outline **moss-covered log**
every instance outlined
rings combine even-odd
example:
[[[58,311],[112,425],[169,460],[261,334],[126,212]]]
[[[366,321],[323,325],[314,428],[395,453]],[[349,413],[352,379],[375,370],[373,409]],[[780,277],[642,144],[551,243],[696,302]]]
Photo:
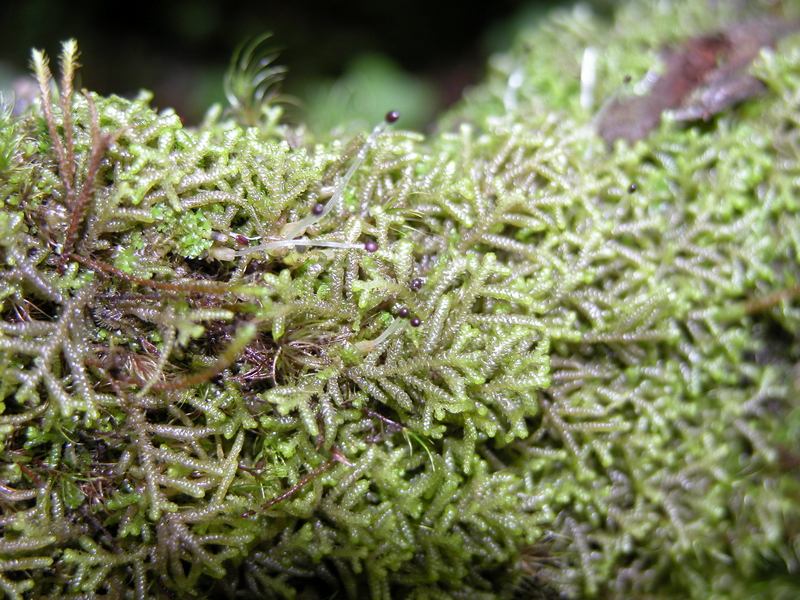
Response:
[[[146,95],[130,100],[72,91],[77,46],[64,44],[59,91],[52,93],[46,56],[33,54],[42,97],[16,118],[6,102],[0,124],[0,438],[0,597],[21,598],[470,598],[796,598],[800,593],[800,401],[798,397],[800,249],[800,37],[791,32],[792,5],[767,18],[723,3],[632,1],[620,6],[610,24],[581,9],[554,14],[491,64],[491,73],[429,137],[400,129],[393,113],[368,136],[319,142],[301,127],[283,125],[273,95],[236,90],[246,115],[212,109],[202,127],[187,130],[172,111],[153,112]],[[634,82],[675,75],[660,56],[667,43],[688,62],[702,49],[705,62],[669,103],[623,99],[652,93]],[[735,70],[733,62],[751,24],[769,30]],[[730,93],[713,87],[723,80],[740,86]]]

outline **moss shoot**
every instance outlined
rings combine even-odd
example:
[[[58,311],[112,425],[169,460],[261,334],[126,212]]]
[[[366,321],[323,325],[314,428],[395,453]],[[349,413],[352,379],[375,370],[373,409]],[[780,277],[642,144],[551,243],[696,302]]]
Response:
[[[762,89],[702,120],[681,120],[666,110],[640,140],[607,142],[597,132],[603,105],[625,95],[644,95],[636,83],[661,69],[663,48],[760,17],[735,3],[629,0],[608,23],[579,6],[521,34],[514,49],[492,60],[485,84],[472,90],[430,137],[403,130],[395,112],[367,136],[319,141],[301,127],[283,125],[272,76],[242,62],[228,112],[214,106],[200,128],[187,129],[172,111],[154,112],[145,93],[132,100],[72,89],[78,46],[64,43],[57,86],[42,52],[32,58],[42,97],[18,116],[3,102],[0,121],[0,597],[12,600],[55,598],[450,599],[546,598],[683,599],[795,598],[800,596],[800,300],[800,37],[790,32],[765,42],[742,72]]]

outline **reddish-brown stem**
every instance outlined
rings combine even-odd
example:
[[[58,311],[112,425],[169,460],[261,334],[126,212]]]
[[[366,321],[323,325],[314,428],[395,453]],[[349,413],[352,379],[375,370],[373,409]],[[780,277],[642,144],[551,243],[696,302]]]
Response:
[[[329,460],[318,468],[310,473],[301,480],[278,497],[272,499],[263,505],[261,506],[261,510],[266,510],[296,494],[300,490],[311,481],[329,469],[337,460],[336,456]]]
[[[21,471],[31,479],[36,485],[40,487],[43,485],[41,481],[37,475],[23,464],[21,463],[16,463]]]
[[[218,375],[232,362],[232,358],[225,357],[221,359],[215,364],[204,370],[194,374],[164,382],[154,384],[148,389],[160,391],[170,391],[194,386],[209,380]]]
[[[68,203],[68,207],[71,211],[71,216],[64,242],[59,270],[63,272],[68,256],[72,252],[80,227],[83,222],[90,201],[93,196],[97,177],[105,154],[108,149],[116,140],[120,132],[116,134],[105,134],[100,131],[99,124],[99,116],[94,102],[89,93],[84,89],[83,93],[87,100],[90,114],[92,145],[90,159],[85,179],[79,194],[72,203]],[[68,160],[72,160],[73,156],[68,156]]]
[[[403,425],[392,420],[370,409],[366,408],[361,408],[362,412],[385,423],[391,430],[399,431],[404,429]]]
[[[182,293],[196,292],[201,293],[213,293],[217,294],[234,291],[233,286],[225,283],[209,281],[196,280],[177,282],[164,282],[140,278],[129,274],[111,265],[72,253],[65,256],[69,259],[78,262],[95,271],[107,273],[124,280],[151,288]]]
[[[745,303],[745,312],[749,315],[756,314],[799,295],[800,295],[800,283],[790,288],[778,291],[761,298],[753,299]]]

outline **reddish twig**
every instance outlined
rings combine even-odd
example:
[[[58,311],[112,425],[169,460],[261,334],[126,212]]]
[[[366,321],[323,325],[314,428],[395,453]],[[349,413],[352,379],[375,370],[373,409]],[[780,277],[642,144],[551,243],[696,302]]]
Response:
[[[362,412],[363,412],[369,416],[377,419],[381,421],[387,425],[390,430],[397,431],[401,431],[406,428],[399,423],[388,418],[370,409],[366,408],[361,408]]]
[[[64,256],[79,263],[97,272],[107,273],[124,280],[144,286],[161,290],[186,293],[190,292],[207,293],[214,293],[218,294],[227,292],[236,291],[236,287],[226,283],[211,281],[196,280],[176,282],[164,282],[145,279],[131,275],[111,265],[72,253]]]
[[[105,153],[121,134],[122,130],[114,134],[102,133],[99,127],[99,116],[94,102],[89,93],[83,89],[83,94],[86,98],[89,106],[92,143],[90,158],[86,176],[79,195],[72,202],[68,201],[68,206],[71,211],[71,215],[62,250],[62,256],[59,271],[63,272],[64,268],[69,256],[72,251],[91,199],[93,197],[97,178]],[[67,156],[68,161],[74,157]]]
[[[800,295],[800,283],[790,288],[774,292],[764,297],[750,300],[745,303],[745,313],[749,315],[756,314],[797,296]]]
[[[261,510],[266,510],[296,494],[300,490],[311,481],[329,469],[334,463],[340,461],[335,454],[334,457],[306,476],[296,484],[279,496],[272,499],[263,505],[261,506]]]
[[[217,376],[235,360],[235,356],[231,357],[225,356],[218,360],[215,364],[206,369],[190,375],[183,377],[176,378],[171,380],[153,384],[149,389],[160,391],[170,391],[194,386],[209,380]]]

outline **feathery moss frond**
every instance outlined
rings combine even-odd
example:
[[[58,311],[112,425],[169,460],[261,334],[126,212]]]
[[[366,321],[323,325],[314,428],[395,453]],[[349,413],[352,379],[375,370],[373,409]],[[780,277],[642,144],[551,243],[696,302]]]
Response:
[[[645,75],[662,45],[745,17],[730,4],[711,10],[694,3],[630,0],[617,8],[613,28],[583,8],[556,13],[522,36],[518,47],[493,59],[491,73],[428,137],[378,126],[370,135],[315,145],[262,109],[279,74],[254,42],[233,58],[240,77],[227,85],[252,128],[212,112],[201,129],[187,129],[172,111],[154,112],[145,93],[132,100],[72,92],[77,46],[64,45],[60,92],[53,96],[47,58],[37,51],[32,59],[43,97],[20,118],[0,113],[0,437],[3,443],[0,471],[0,590],[11,598],[110,596],[141,599],[186,595],[186,590],[223,597],[505,598],[526,587],[541,596],[575,598],[731,598],[757,595],[770,578],[777,593],[796,594],[800,485],[796,474],[798,325],[797,126],[800,62],[796,36],[787,35],[757,57],[749,73],[765,83],[765,94],[722,112],[708,123],[678,122],[667,114],[645,139],[609,149],[596,132],[581,73],[596,68],[592,93],[598,101],[617,93],[623,74]]]

